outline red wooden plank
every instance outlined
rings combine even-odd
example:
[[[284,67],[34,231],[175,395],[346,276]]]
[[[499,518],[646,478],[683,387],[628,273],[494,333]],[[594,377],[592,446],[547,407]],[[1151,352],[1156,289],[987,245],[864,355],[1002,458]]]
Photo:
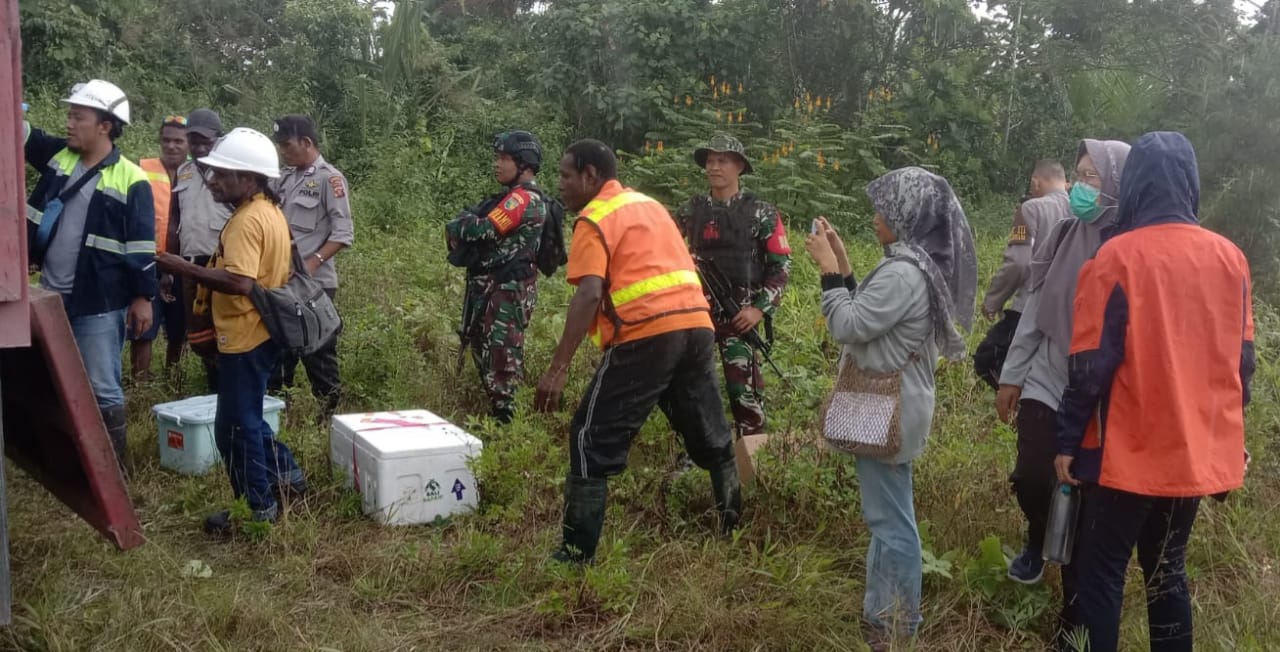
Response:
[[[25,225],[25,199],[23,170],[21,96],[21,43],[17,0],[0,0],[0,63],[0,94],[0,348],[29,345],[30,340],[29,321],[25,304],[28,296],[28,285]]]
[[[3,424],[6,454],[123,551],[141,545],[144,540],[69,325],[59,295],[36,288],[31,290],[30,314],[33,342],[29,348],[0,350],[0,382],[3,386]]]

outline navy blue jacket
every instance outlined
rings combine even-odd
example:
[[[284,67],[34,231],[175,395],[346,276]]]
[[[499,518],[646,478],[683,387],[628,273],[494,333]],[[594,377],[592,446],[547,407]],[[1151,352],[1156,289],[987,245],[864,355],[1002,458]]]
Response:
[[[150,184],[146,174],[139,166],[123,157],[118,149],[114,148],[105,161],[90,202],[84,230],[84,242],[78,259],[74,283],[67,305],[70,317],[103,313],[126,308],[135,297],[152,298],[157,294],[158,278],[153,258],[156,254],[154,204]],[[51,136],[38,129],[31,129],[24,147],[26,161],[39,171],[41,176],[28,200],[28,255],[33,264],[40,265],[46,252],[36,247],[35,236],[46,206],[61,193],[80,158],[79,154],[67,149],[65,139]]]

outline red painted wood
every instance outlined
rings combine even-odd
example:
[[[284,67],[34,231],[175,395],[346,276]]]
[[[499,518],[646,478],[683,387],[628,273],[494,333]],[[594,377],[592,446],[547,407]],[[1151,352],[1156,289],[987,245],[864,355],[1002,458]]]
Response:
[[[3,388],[3,426],[6,454],[120,549],[126,550],[143,544],[142,531],[126,489],[59,296],[36,287],[31,290],[30,317],[33,343],[31,347],[0,351],[0,384]]]
[[[21,47],[17,0],[0,0],[0,63],[0,86],[0,348],[28,345],[30,341],[29,320],[26,306],[28,287],[25,224],[25,197],[22,143],[21,87]]]

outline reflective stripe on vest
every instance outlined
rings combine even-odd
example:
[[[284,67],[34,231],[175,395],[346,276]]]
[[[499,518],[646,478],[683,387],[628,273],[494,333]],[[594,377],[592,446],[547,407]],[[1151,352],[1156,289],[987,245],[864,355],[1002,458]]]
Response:
[[[681,285],[687,284],[701,287],[700,279],[696,271],[684,270],[676,270],[642,280],[610,293],[615,308],[619,307],[649,294]]]
[[[606,281],[609,293],[602,310],[614,324],[612,336],[616,337],[622,325],[641,323],[673,314],[695,310],[706,310],[705,306],[683,305],[684,301],[677,296],[655,299],[659,304],[646,316],[646,305],[633,306],[641,299],[653,299],[658,295],[680,288],[687,288],[701,303],[702,291],[700,278],[692,266],[683,269],[680,262],[672,260],[659,260],[660,271],[641,278],[628,277],[625,270],[616,270],[612,261]],[[611,241],[609,235],[630,228],[628,224],[619,225],[608,219],[624,207],[650,203],[665,214],[665,209],[659,202],[639,192],[624,190],[609,199],[591,201],[580,213],[580,218],[593,224],[599,231],[610,261],[634,259],[636,256],[618,255],[618,242]],[[590,337],[597,346],[602,345],[602,335],[598,324],[593,327]],[[637,242],[633,240],[626,244],[629,255],[636,246],[646,247],[653,246],[648,242]],[[629,320],[620,311],[630,314],[633,318]],[[683,240],[677,243],[683,253]],[[633,309],[622,310],[631,304]],[[663,306],[663,301],[674,305]]]

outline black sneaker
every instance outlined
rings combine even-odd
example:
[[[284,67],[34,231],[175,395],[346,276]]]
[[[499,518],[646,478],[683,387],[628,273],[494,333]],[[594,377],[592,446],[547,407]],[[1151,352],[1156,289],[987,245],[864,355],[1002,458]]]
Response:
[[[221,537],[229,537],[235,534],[236,526],[228,509],[208,516],[204,521],[203,530],[207,535]],[[259,522],[275,522],[279,514],[278,504],[273,504],[269,509],[253,511],[252,520]]]
[[[1011,562],[1008,571],[1008,577],[1015,582],[1027,585],[1034,585],[1042,580],[1045,564],[1039,548],[1028,545],[1023,550],[1020,555]]]

